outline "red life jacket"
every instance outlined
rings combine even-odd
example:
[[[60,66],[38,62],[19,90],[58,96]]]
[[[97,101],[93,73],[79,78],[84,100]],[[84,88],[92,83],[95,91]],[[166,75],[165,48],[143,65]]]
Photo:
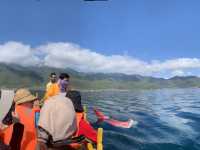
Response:
[[[81,112],[77,112],[76,115],[77,126],[77,130],[75,134],[74,133],[74,137],[77,137],[82,135],[89,139],[95,143],[97,143],[97,131],[91,126],[89,122],[84,119],[84,112],[80,113]],[[70,147],[75,148],[73,149],[77,149],[81,147],[81,144],[76,143],[72,143],[71,145],[70,143]]]
[[[78,126],[77,133],[76,132],[77,136],[83,135],[87,138],[91,140],[96,143],[97,141],[97,132],[90,124],[90,123],[83,118],[84,114],[85,113],[76,113],[77,119],[77,128]]]

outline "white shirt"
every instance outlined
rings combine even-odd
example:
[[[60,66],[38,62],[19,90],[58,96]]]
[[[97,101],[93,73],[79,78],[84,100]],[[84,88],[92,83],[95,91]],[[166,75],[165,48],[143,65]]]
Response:
[[[41,110],[40,115],[39,121],[38,125],[47,131],[52,135],[53,139],[53,141],[56,141],[65,139],[73,135],[77,129],[76,120],[76,115],[73,104],[69,98],[65,97],[61,94],[51,97],[46,101],[45,101],[44,105]]]

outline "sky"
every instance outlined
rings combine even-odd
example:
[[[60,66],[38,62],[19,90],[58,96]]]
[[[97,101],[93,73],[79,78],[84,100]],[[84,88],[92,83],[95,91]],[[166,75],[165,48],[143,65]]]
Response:
[[[148,76],[161,77],[168,78],[176,75],[181,76],[195,75],[200,76],[200,18],[199,0],[193,0],[191,1],[185,0],[122,0],[95,1],[87,2],[80,0],[22,0],[18,1],[8,0],[1,0],[0,5],[0,62],[7,63],[14,63],[25,66],[40,65],[44,65],[61,68],[65,68],[69,67],[78,71],[85,72],[93,72],[114,73],[137,74]]]

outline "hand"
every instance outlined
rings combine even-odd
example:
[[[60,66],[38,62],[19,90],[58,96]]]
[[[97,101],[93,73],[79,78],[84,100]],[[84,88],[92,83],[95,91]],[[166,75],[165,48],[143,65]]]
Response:
[[[0,123],[0,134],[5,128],[9,127],[8,126],[2,123]]]
[[[38,141],[37,143],[36,150],[48,150],[48,148],[46,144],[42,142]]]
[[[17,112],[12,112],[12,116],[13,120],[14,123],[19,122],[20,122],[19,116],[18,116]]]
[[[34,109],[35,108],[39,108],[40,106],[40,101],[39,100],[35,100],[33,104]]]

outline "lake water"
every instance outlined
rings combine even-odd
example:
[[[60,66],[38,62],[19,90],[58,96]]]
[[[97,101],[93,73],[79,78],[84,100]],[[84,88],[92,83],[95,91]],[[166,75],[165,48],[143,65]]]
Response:
[[[104,149],[107,150],[200,150],[200,91],[199,87],[194,89],[172,89],[152,90],[130,91],[116,91],[82,92],[83,99],[83,103],[88,107],[88,117],[90,121],[95,122],[96,118],[92,110],[93,106],[99,107],[105,114],[113,117],[119,120],[126,120],[130,118],[137,120],[138,124],[129,129],[125,129],[114,127],[105,123],[97,124],[93,123],[95,127],[104,127]]]

